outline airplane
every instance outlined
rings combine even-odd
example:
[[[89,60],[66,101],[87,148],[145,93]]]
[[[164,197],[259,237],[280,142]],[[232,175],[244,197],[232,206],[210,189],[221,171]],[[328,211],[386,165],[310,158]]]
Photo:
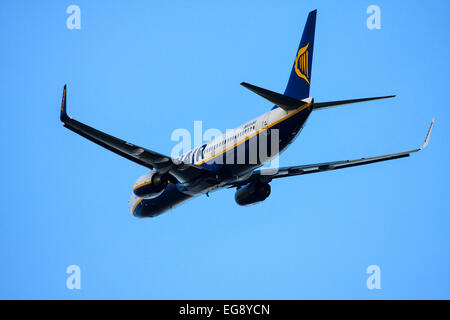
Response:
[[[224,188],[236,188],[235,201],[242,206],[254,204],[265,200],[271,193],[270,182],[275,179],[346,168],[407,157],[427,146],[434,121],[433,119],[427,133],[425,141],[420,148],[407,151],[366,158],[273,168],[260,168],[274,159],[282,152],[297,138],[309,116],[314,111],[337,106],[394,97],[393,95],[367,98],[322,102],[315,102],[313,98],[309,97],[317,10],[309,13],[285,91],[281,94],[244,82],[240,84],[274,104],[271,110],[218,137],[177,157],[171,157],[119,139],[82,123],[69,117],[66,110],[66,84],[64,88],[61,107],[60,118],[66,128],[123,157],[151,170],[136,180],[129,202],[129,210],[134,217],[154,217],[194,197]]]

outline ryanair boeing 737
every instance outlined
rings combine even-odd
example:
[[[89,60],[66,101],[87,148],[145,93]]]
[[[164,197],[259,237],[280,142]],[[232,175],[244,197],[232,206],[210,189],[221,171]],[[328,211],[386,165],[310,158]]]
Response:
[[[64,86],[60,118],[65,127],[111,151],[151,170],[135,182],[129,204],[130,213],[137,217],[154,217],[193,197],[222,188],[236,188],[235,199],[239,205],[248,205],[265,200],[269,196],[271,189],[269,183],[275,179],[339,169],[406,157],[424,148],[428,143],[433,123],[432,121],[424,143],[419,149],[367,158],[274,168],[260,168],[288,147],[299,134],[311,113],[316,110],[347,104],[394,97],[388,96],[325,102],[315,102],[313,98],[309,97],[313,55],[316,18],[316,9],[308,14],[308,16],[301,40],[284,94],[278,93],[246,83],[240,83],[246,88],[263,97],[275,105],[270,111],[188,152],[177,158],[173,158],[119,139],[95,129],[69,117],[66,112],[66,86]]]

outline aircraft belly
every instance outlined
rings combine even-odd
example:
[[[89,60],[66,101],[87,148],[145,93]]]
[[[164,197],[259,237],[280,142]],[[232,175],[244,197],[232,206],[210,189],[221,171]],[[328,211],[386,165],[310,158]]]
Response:
[[[283,120],[289,113],[282,110],[273,110],[272,114],[267,119],[270,128],[263,130],[249,139],[239,144],[233,148],[219,155],[215,158],[201,165],[215,172],[223,172],[228,174],[236,179],[236,176],[240,176],[263,165],[268,162],[285,149],[297,136],[312,111],[310,107]],[[272,142],[274,130],[278,130],[279,143],[278,144],[278,153],[274,149],[275,154],[272,154]]]
[[[275,124],[268,129],[256,135],[244,142],[240,150],[234,148],[224,153],[208,163],[202,165],[213,171],[189,183],[183,184],[177,184],[169,183],[166,189],[159,196],[152,198],[139,198],[133,195],[130,200],[130,210],[135,217],[154,217],[197,195],[211,192],[219,189],[228,182],[243,179],[250,174],[257,168],[262,166],[267,160],[263,162],[259,155],[260,151],[260,143],[267,143],[264,150],[269,150],[269,160],[273,158],[271,154],[271,139],[270,137],[274,130],[278,130],[279,138],[279,148],[278,152],[282,152],[296,137],[310,114],[311,110],[309,108]],[[244,152],[244,163],[238,163],[239,155],[242,157],[238,152]],[[250,156],[251,151],[257,150],[257,156]],[[264,139],[260,142],[262,135],[267,135]],[[258,149],[251,149],[252,143]],[[234,161],[229,163],[230,158]],[[277,121],[270,121],[273,123]]]

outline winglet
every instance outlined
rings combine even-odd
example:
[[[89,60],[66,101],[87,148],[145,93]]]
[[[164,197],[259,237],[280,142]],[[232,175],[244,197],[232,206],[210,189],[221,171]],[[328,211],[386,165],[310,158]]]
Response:
[[[418,150],[422,150],[423,149],[428,145],[431,133],[434,123],[434,117],[432,120],[426,136],[424,143],[420,149]]]
[[[62,100],[61,104],[60,119],[63,123],[64,122],[69,118],[66,111],[66,89],[67,85],[64,85]]]

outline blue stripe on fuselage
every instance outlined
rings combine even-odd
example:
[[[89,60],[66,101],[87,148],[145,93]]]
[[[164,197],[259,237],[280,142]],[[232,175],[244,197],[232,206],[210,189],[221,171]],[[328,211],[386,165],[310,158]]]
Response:
[[[271,130],[278,129],[280,141],[279,148],[280,153],[295,139],[298,133],[304,125],[312,110],[310,106],[296,114],[276,124],[270,128],[259,131],[255,136],[241,143],[241,144],[245,144],[245,148],[239,147],[239,145],[234,146],[233,148],[200,165],[213,171],[220,171],[226,168],[234,173],[242,173],[238,171],[248,171],[249,169],[253,169],[264,164],[259,162],[259,158],[256,164],[250,164],[249,162],[250,144],[255,143],[256,139],[256,145],[259,148],[259,143],[260,135]],[[238,148],[245,150],[245,164],[236,164]],[[266,150],[270,150],[271,138],[266,139]],[[226,163],[225,159],[234,159],[234,163]],[[259,149],[256,151],[259,153]],[[231,152],[233,156],[230,155]]]
[[[193,197],[192,196],[181,192],[175,184],[169,183],[167,187],[162,194],[154,198],[144,198],[137,204],[133,211],[133,215],[137,217],[154,217],[175,206]],[[285,119],[268,129],[263,130],[259,132],[253,137],[243,143],[245,143],[245,148],[246,160],[248,160],[249,150],[250,143],[254,143],[255,138],[258,146],[260,134],[269,130],[278,129],[280,141],[279,152],[282,152],[296,137],[298,133],[304,125],[312,110],[310,106],[294,115]],[[214,163],[220,157],[227,157],[227,152],[233,152],[236,160],[237,145],[228,151],[200,165],[211,170],[215,173],[220,172],[225,172],[232,175],[239,175],[243,173],[251,171],[262,165],[262,163],[252,164],[226,164],[224,161],[222,164]],[[267,145],[269,151],[270,139],[266,139]],[[213,175],[209,175],[200,179],[206,179]]]

